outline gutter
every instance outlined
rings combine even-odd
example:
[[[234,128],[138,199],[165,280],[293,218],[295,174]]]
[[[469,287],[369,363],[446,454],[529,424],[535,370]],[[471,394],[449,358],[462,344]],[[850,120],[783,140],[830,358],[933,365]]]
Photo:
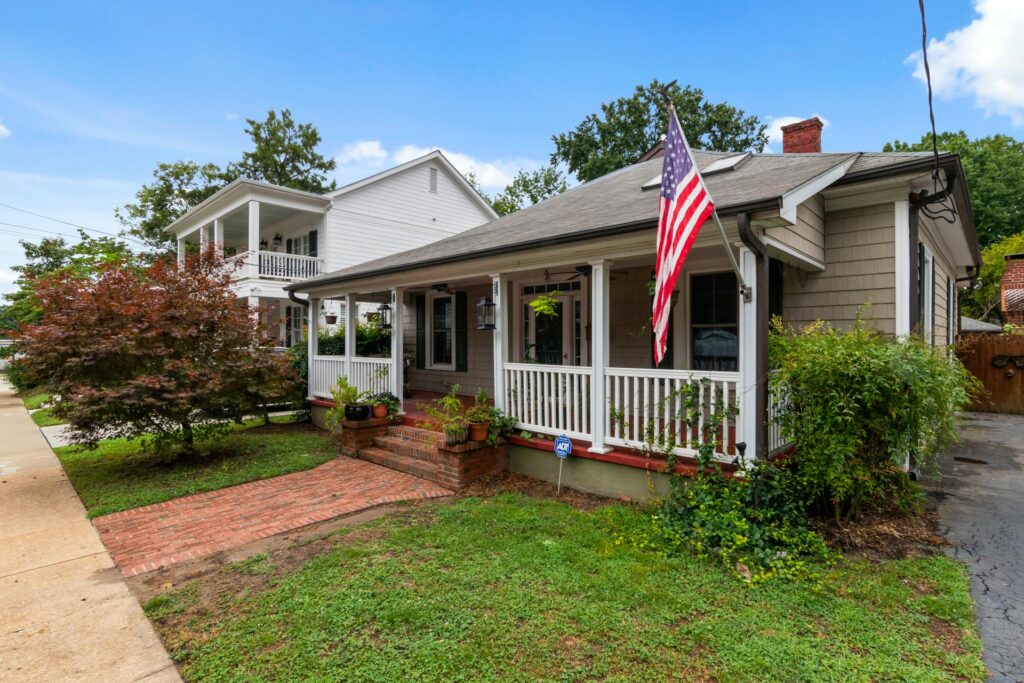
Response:
[[[292,284],[285,287],[286,291],[305,291],[309,288],[330,285],[434,266],[468,261],[485,257],[524,251],[531,249],[577,242],[594,238],[628,233],[657,227],[657,217],[633,222],[598,228],[581,232],[507,245],[439,258],[433,260],[387,266],[348,275],[328,276]],[[781,199],[774,199],[732,207],[719,211],[720,215],[738,215],[742,212],[765,209],[779,209]]]
[[[757,236],[750,225],[749,214],[742,212],[737,214],[737,222],[741,241],[755,254],[755,282],[753,283],[756,327],[755,374],[757,384],[755,410],[757,417],[757,451],[754,458],[766,458],[768,454],[768,367],[769,298],[768,293],[768,253],[766,244]]]

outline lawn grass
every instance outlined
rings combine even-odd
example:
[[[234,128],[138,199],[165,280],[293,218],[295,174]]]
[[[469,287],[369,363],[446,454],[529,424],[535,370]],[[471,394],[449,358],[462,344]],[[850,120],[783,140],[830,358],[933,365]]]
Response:
[[[63,419],[56,417],[53,413],[52,408],[45,408],[37,410],[30,415],[37,426],[41,427],[45,427],[63,424],[67,423]]]
[[[44,390],[40,389],[33,389],[18,395],[22,400],[27,410],[34,410],[41,407],[45,403],[50,402],[52,398],[50,394]]]
[[[187,495],[312,468],[336,457],[338,453],[337,443],[324,432],[294,428],[298,425],[280,425],[280,434],[261,428],[254,431],[254,423],[201,448],[197,457],[170,459],[142,451],[138,440],[115,439],[101,442],[97,450],[88,450],[78,446],[68,446],[54,449],[91,517],[156,503]]]
[[[687,555],[669,558],[613,542],[612,525],[641,523],[644,511],[617,505],[587,513],[558,502],[505,493],[492,498],[467,498],[435,503],[337,533],[323,552],[296,569],[278,571],[272,557],[261,556],[251,563],[270,575],[257,575],[248,564],[228,570],[248,573],[201,578],[147,602],[146,608],[188,681],[354,680],[359,681],[717,680],[721,681],[984,680],[964,566],[943,556],[884,562],[843,562],[817,582],[777,583],[750,589],[718,565]],[[216,580],[216,596],[206,592]]]

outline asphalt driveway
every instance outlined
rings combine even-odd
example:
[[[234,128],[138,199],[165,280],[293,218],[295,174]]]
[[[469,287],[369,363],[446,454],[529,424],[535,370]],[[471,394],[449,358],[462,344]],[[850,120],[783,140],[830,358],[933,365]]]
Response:
[[[943,478],[929,485],[937,494],[942,532],[953,545],[949,553],[966,563],[971,574],[971,589],[977,608],[980,632],[984,643],[984,659],[995,681],[1024,681],[1024,416],[971,413],[964,420],[961,432],[964,442],[943,467]]]

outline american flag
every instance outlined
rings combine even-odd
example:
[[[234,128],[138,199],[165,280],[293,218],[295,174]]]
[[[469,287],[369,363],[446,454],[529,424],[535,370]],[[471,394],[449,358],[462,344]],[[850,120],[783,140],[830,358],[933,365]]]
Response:
[[[654,335],[654,353],[656,364],[660,364],[665,355],[667,345],[672,293],[684,261],[701,227],[714,210],[714,205],[693,160],[674,108],[671,112],[666,142],[661,182],[660,209],[657,243],[656,277],[652,319]]]

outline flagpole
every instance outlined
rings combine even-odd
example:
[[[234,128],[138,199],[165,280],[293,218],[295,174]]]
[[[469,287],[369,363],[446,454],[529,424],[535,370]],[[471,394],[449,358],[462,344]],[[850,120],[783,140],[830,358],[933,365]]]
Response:
[[[746,302],[750,302],[752,298],[751,288],[745,282],[738,263],[729,242],[724,228],[718,215],[717,206],[712,197],[712,205],[716,207],[712,211],[712,218],[716,226],[737,279],[739,290]],[[704,181],[698,165],[690,147],[680,121],[679,130],[688,154],[693,161],[693,168],[710,198],[710,190]],[[666,94],[665,96],[669,106],[670,116],[675,116],[678,122],[678,118],[673,104]]]

